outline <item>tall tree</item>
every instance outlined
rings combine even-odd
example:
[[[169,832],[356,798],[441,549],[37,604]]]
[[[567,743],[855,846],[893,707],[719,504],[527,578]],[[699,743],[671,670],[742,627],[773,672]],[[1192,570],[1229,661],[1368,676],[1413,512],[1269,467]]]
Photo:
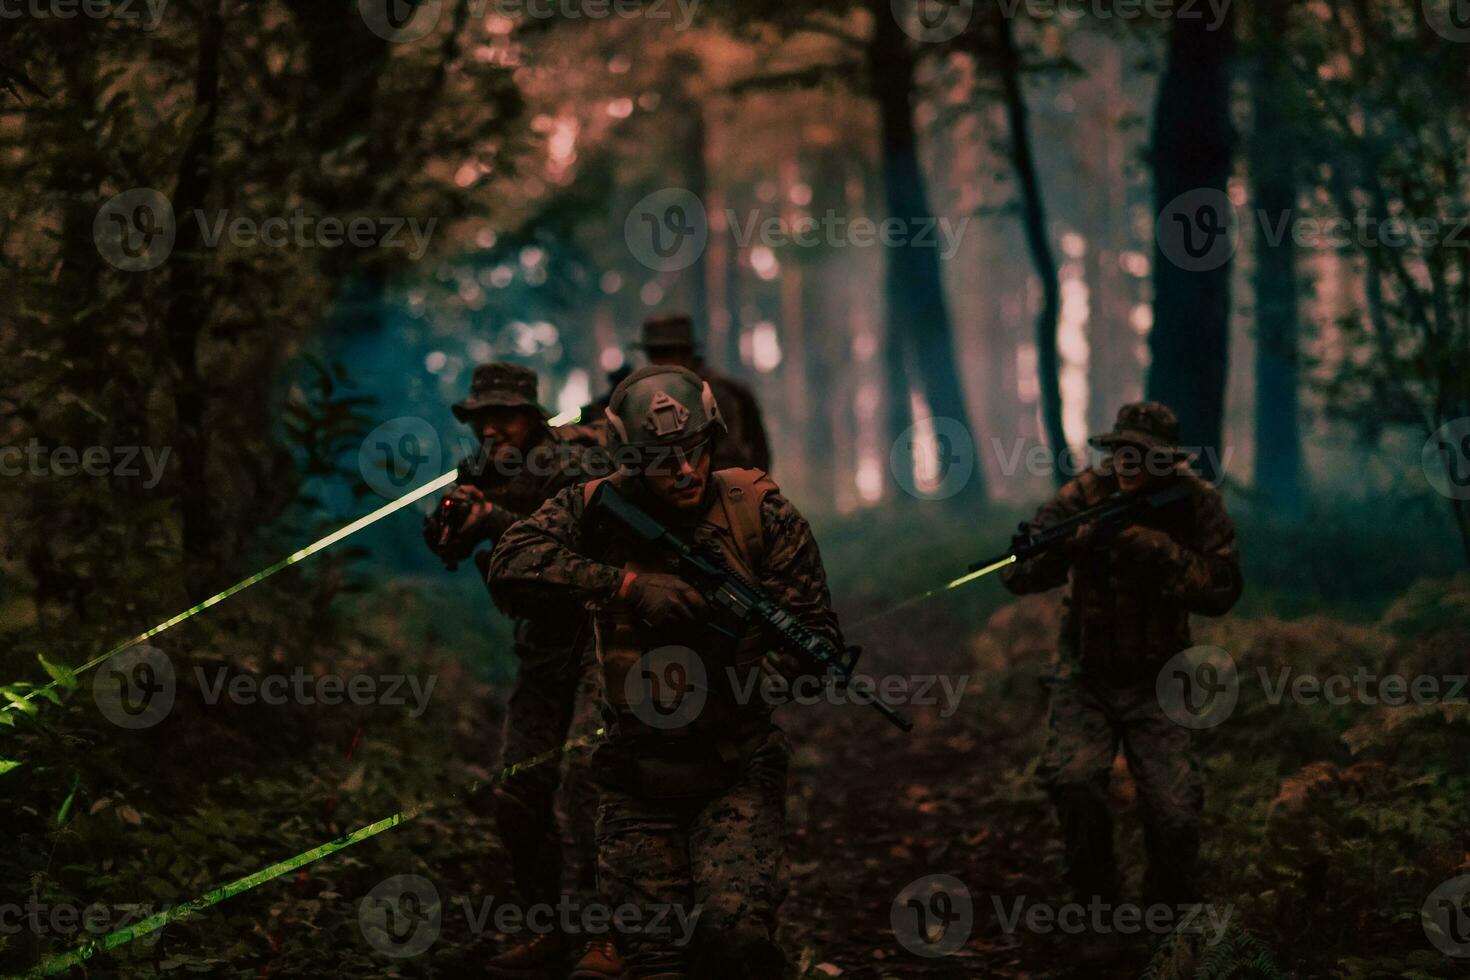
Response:
[[[1254,282],[1257,341],[1255,364],[1254,486],[1278,513],[1300,515],[1303,502],[1303,467],[1299,409],[1299,286],[1295,240],[1289,230],[1296,206],[1297,139],[1294,134],[1289,108],[1295,88],[1286,43],[1290,17],[1290,0],[1279,0],[1253,8],[1251,94],[1253,126],[1249,143],[1249,169],[1254,210],[1257,214]]]
[[[1155,214],[1183,224],[1186,246],[1195,233],[1212,242],[1230,216],[1222,211],[1233,162],[1235,135],[1230,116],[1231,79],[1234,50],[1234,9],[1232,5],[1217,26],[1197,6],[1181,4],[1175,8],[1166,65],[1160,81],[1152,138],[1151,161],[1154,177]],[[1152,358],[1147,384],[1147,397],[1168,403],[1179,415],[1183,444],[1202,450],[1217,450],[1222,440],[1228,358],[1232,262],[1211,257],[1194,264],[1156,238],[1154,262],[1154,324],[1150,339]],[[1211,452],[1201,452],[1202,472],[1207,478],[1218,479]]]
[[[903,357],[907,357],[933,417],[953,419],[973,434],[954,349],[952,326],[938,253],[935,249],[903,245],[887,250],[885,292],[890,364],[890,399],[896,402],[906,396],[907,385],[899,386]],[[887,217],[901,221],[910,231],[933,224],[935,220],[919,155],[919,137],[914,117],[917,94],[916,57],[890,0],[869,0],[873,27],[867,46],[869,86],[879,110],[882,177]],[[978,467],[963,497],[973,499],[986,496],[982,472]],[[895,404],[889,413],[891,428],[904,423],[906,406]],[[892,431],[889,435],[896,441],[902,431]]]
[[[183,552],[187,563],[197,566],[207,561],[215,535],[211,517],[208,472],[208,405],[199,360],[200,343],[211,316],[212,290],[208,272],[209,254],[201,239],[202,231],[198,221],[182,221],[178,227],[170,284],[170,300],[165,321],[165,331],[175,375],[175,422],[184,492],[180,498]],[[182,154],[173,201],[176,214],[189,215],[204,208],[213,178],[220,95],[220,71],[223,24],[222,0],[206,0],[202,7],[193,104],[199,120]],[[211,580],[195,574],[187,579],[196,599],[210,593]]]
[[[997,76],[1008,129],[1007,150],[1019,196],[1021,222],[1034,272],[1042,293],[1034,327],[1043,436],[1055,459],[1064,459],[1068,448],[1063,425],[1059,351],[1057,333],[1061,307],[1061,291],[1056,257],[1050,239],[1041,180],[1033,148],[1028,111],[1023,86],[1023,56],[1016,39],[1014,17],[1007,14],[1000,2],[995,4],[990,22],[992,36],[975,53],[984,61],[988,55]],[[1052,467],[1056,484],[1062,485],[1070,476],[1066,466]]]

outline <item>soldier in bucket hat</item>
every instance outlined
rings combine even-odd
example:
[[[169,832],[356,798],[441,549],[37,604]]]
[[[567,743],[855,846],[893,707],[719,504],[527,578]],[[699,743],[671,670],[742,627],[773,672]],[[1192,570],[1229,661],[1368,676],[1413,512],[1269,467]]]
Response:
[[[1156,401],[1124,405],[1112,430],[1089,441],[1105,454],[1098,464],[1080,473],[1037,513],[1035,524],[1044,527],[1092,507],[1117,492],[1151,492],[1179,481],[1188,486],[1188,495],[1113,536],[1102,536],[1084,524],[1069,546],[1013,565],[1003,572],[1004,584],[1017,595],[1068,585],[1052,694],[1048,740],[1038,769],[1062,822],[1070,883],[1080,901],[1116,902],[1118,886],[1108,779],[1121,746],[1137,787],[1149,864],[1145,878],[1146,902],[1175,905],[1197,901],[1196,871],[1203,786],[1188,729],[1174,723],[1159,704],[1156,683],[1159,670],[1174,655],[1191,646],[1190,614],[1221,616],[1232,608],[1243,588],[1234,527],[1218,491],[1189,470],[1191,455],[1178,446],[1178,421],[1171,409]]]
[[[481,545],[495,546],[507,530],[562,489],[586,480],[596,465],[597,433],[581,426],[550,427],[537,396],[538,378],[530,368],[508,363],[489,363],[475,368],[469,396],[452,407],[455,417],[470,427],[479,445],[475,456],[461,465],[461,477],[425,524],[426,542],[451,568]],[[515,619],[516,680],[508,702],[499,765],[501,770],[561,749],[568,741],[590,736],[598,728],[596,668],[586,644],[585,614],[548,605]],[[514,886],[527,907],[558,903],[563,889],[563,845],[554,805],[559,785],[571,828],[579,890],[590,896],[594,891],[596,857],[592,823],[596,797],[587,773],[590,749],[567,754],[565,779],[556,766],[538,765],[498,783],[492,800],[496,825],[510,860]],[[490,976],[516,977],[565,972],[570,938],[552,931],[507,949],[487,965]],[[577,967],[580,976],[617,978],[622,968],[609,944],[588,945]],[[474,556],[483,573],[489,562],[489,550]]]
[[[750,468],[769,471],[771,467],[771,453],[759,405],[749,388],[737,381],[714,371],[705,363],[696,346],[693,321],[687,314],[677,313],[650,318],[643,324],[640,343],[634,345],[643,350],[652,365],[681,367],[693,372],[707,382],[723,412],[726,431],[716,451],[715,469]]]

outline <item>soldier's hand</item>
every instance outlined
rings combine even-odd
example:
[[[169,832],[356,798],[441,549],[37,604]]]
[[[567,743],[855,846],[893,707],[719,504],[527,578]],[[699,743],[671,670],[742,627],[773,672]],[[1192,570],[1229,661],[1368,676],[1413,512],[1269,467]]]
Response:
[[[1171,538],[1163,532],[1155,529],[1133,526],[1121,531],[1115,539],[1114,546],[1118,554],[1140,564],[1159,565],[1166,564],[1174,558],[1177,547]]]
[[[1074,555],[1080,554],[1095,545],[1098,540],[1098,528],[1096,522],[1088,521],[1078,525],[1067,544],[1070,553]]]
[[[708,607],[701,594],[677,575],[637,572],[625,580],[616,596],[628,605],[643,619],[654,626],[670,623],[695,621]]]

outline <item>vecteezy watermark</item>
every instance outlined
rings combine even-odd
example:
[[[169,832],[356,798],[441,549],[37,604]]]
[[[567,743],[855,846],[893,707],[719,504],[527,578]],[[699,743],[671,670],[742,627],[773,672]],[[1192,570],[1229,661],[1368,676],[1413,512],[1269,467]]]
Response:
[[[793,677],[767,672],[749,672],[743,676],[732,670],[729,674],[729,681],[738,703],[749,703],[758,697],[773,708],[786,704],[811,705],[822,703],[833,705],[867,705],[879,700],[895,705],[902,704],[925,707],[939,706],[939,717],[949,719],[956,713],[970,679],[968,675],[927,674],[876,676],[857,672],[841,682],[831,675],[804,674]]]
[[[460,478],[468,481],[491,476],[508,479],[524,475],[540,478],[554,476],[593,479],[624,471],[656,475],[689,476],[686,466],[698,461],[700,450],[683,451],[669,446],[639,447],[621,444],[612,447],[582,446],[564,442],[541,442],[525,450],[514,446],[482,443],[466,436],[458,440]],[[445,458],[444,445],[432,423],[417,417],[400,417],[381,424],[365,437],[358,454],[359,471],[370,488],[390,501],[441,473]]]
[[[1032,902],[1025,896],[1009,898],[991,894],[989,903],[1000,930],[1010,937],[1022,931],[1040,935],[1065,934],[1123,935],[1180,933],[1203,936],[1206,947],[1218,944],[1226,935],[1235,912],[1234,905],[1218,906],[1204,903],[1139,905],[1130,903],[1109,903],[1096,898],[1087,903]],[[975,902],[965,883],[948,874],[934,874],[912,881],[899,892],[890,909],[890,919],[896,938],[906,950],[924,957],[944,957],[960,950],[974,930],[976,917]]]
[[[1458,500],[1470,500],[1470,416],[1447,421],[1435,431],[1424,444],[1421,454],[1421,465],[1428,481],[1435,491],[1448,498]]]
[[[467,929],[476,937],[491,929],[502,935],[532,934],[536,935],[559,934],[565,936],[647,935],[666,939],[670,945],[682,948],[692,942],[703,907],[673,903],[623,904],[614,906],[599,902],[582,902],[564,894],[556,903],[524,904],[497,900],[495,896],[456,896],[444,903],[433,883],[418,875],[396,875],[378,884],[359,906],[359,926],[365,939],[378,952],[397,959],[424,954],[438,939],[447,909],[455,908],[463,915]]]
[[[1239,699],[1239,679],[1234,659],[1222,648],[1210,646],[1194,646],[1176,654],[1163,665],[1156,678],[1156,697],[1165,715],[1180,726],[1191,729],[1206,729],[1216,727],[1231,716]]]
[[[967,216],[956,221],[942,216],[908,220],[895,217],[877,220],[864,216],[849,216],[830,209],[821,214],[803,214],[796,218],[753,211],[743,214],[732,208],[718,214],[741,249],[759,246],[769,250],[789,248],[924,248],[936,250],[944,261],[954,257],[972,220]],[[631,208],[624,221],[624,238],[633,257],[653,271],[672,272],[691,267],[705,251],[710,237],[710,216],[701,199],[688,189],[670,186],[646,195]]]
[[[100,903],[87,904],[41,902],[33,894],[23,903],[0,903],[0,936],[14,936],[26,931],[38,936],[70,937],[84,932],[92,936],[100,936],[126,928],[151,916],[157,910],[149,904],[129,903],[108,905]],[[157,942],[162,933],[155,930],[146,940],[150,945]]]
[[[1470,958],[1470,875],[1462,875],[1442,883],[1429,895],[1421,909],[1421,924],[1430,942],[1445,955],[1457,958]]]
[[[75,447],[69,446],[47,447],[34,437],[23,446],[0,446],[0,476],[17,477],[22,475],[67,477],[81,475],[100,478],[108,476],[133,477],[144,475],[137,466],[140,458],[146,469],[146,477],[142,485],[146,489],[153,489],[161,481],[171,450],[168,446],[156,451],[153,447],[125,446],[108,447],[100,446]]]
[[[652,270],[662,272],[680,271],[693,265],[705,251],[709,240],[709,220],[704,204],[697,195],[687,189],[674,187],[657,190],[638,201],[629,212],[624,221],[624,239],[635,259]]]
[[[439,219],[435,218],[360,215],[345,219],[334,216],[315,216],[298,207],[291,214],[263,217],[234,213],[226,209],[192,211],[190,216],[197,224],[200,241],[205,248],[216,249],[224,242],[236,248],[312,248],[407,249],[410,260],[422,259]],[[177,239],[177,218],[170,200],[153,188],[135,188],[116,195],[103,204],[94,220],[94,242],[103,258],[122,271],[146,271],[161,265],[171,254]]]
[[[970,680],[969,675],[922,674],[910,675],[875,675],[856,673],[841,680],[833,674],[799,673],[789,676],[759,662],[740,665],[726,665],[713,672],[699,653],[684,645],[665,645],[645,652],[627,673],[622,684],[622,702],[637,719],[652,728],[667,731],[678,730],[695,723],[714,696],[741,707],[759,702],[772,709],[788,704],[807,706],[819,704],[865,706],[881,700],[891,705],[937,706],[941,717],[948,719],[957,712]]]
[[[0,0],[0,21],[28,18],[36,20],[72,20],[80,18],[95,20],[114,20],[137,25],[142,31],[151,32],[158,28],[170,0]]]
[[[216,667],[211,678],[202,667],[195,667],[196,681],[205,703],[215,707],[223,698],[235,704],[278,706],[289,704],[339,706],[345,704],[360,706],[378,705],[409,708],[409,716],[416,720],[426,711],[438,678],[431,673],[426,679],[413,674],[355,674],[349,675],[313,674],[298,666],[289,674],[232,674],[227,667]]]
[[[913,881],[900,890],[890,907],[890,923],[900,944],[914,954],[928,958],[949,956],[964,947],[974,929],[974,905],[968,887],[959,879],[947,874],[932,874]]]
[[[288,673],[253,674],[233,673],[226,667],[194,667],[194,681],[204,704],[213,707],[224,701],[242,705],[282,706],[288,704],[337,706],[341,705],[407,707],[411,717],[417,719],[426,711],[437,681],[437,675],[381,674],[312,674],[300,666]],[[151,728],[166,718],[178,700],[177,674],[170,658],[156,646],[140,645],[102,663],[93,679],[93,697],[103,715],[119,727],[135,730]]]
[[[1044,20],[1062,18],[1074,20],[1086,18],[1092,21],[1134,21],[1142,19],[1163,20],[1207,20],[1206,29],[1217,32],[1224,24],[1234,0],[998,0],[1004,16],[1012,19],[1022,12],[1030,20]]]
[[[1426,20],[1433,30],[1447,40],[1457,43],[1470,43],[1470,0],[1422,0],[1422,8]]]
[[[890,0],[892,15],[902,30],[915,39],[923,43],[942,43],[953,39],[967,29],[973,21],[976,0]]]
[[[1013,937],[1019,930],[1042,935],[1057,933],[1076,935],[1087,933],[1096,935],[1179,934],[1203,936],[1206,947],[1216,945],[1225,937],[1235,910],[1233,905],[1217,906],[1206,903],[1189,903],[1176,905],[1157,903],[1144,906],[1130,903],[1106,903],[1095,897],[1087,903],[1071,902],[1058,905],[1044,902],[1029,902],[1025,896],[1005,900],[993,894],[990,899],[997,920],[1003,932]]]
[[[865,216],[849,217],[829,208],[823,215],[804,214],[792,220],[781,216],[763,216],[754,211],[742,217],[732,208],[723,213],[737,245],[743,249],[755,244],[774,249],[790,247],[843,249],[849,247],[921,248],[937,250],[941,259],[947,261],[956,254],[971,221],[969,216],[954,221],[946,217],[932,217],[910,220],[893,217],[877,220]]]
[[[103,716],[113,723],[125,729],[140,730],[154,727],[168,715],[176,700],[177,680],[171,660],[158,648],[146,644],[131,648],[103,662],[93,676],[93,698]]]
[[[957,420],[945,417],[937,417],[918,422],[904,431],[896,440],[890,452],[890,470],[898,484],[909,494],[923,500],[944,500],[959,494],[969,483],[975,472],[976,455],[974,443],[969,430]]]
[[[1205,272],[1221,268],[1233,258],[1239,246],[1240,229],[1233,204],[1224,190],[1203,188],[1186,192],[1173,199],[1160,210],[1155,225],[1156,242],[1163,257],[1180,269],[1191,272]]]
[[[1290,664],[1274,667],[1258,666],[1254,672],[1268,704],[1274,707],[1282,704],[1347,706],[1462,705],[1470,703],[1470,674],[1414,675],[1375,672],[1362,665],[1350,673],[1323,674],[1298,671]],[[1197,729],[1216,727],[1229,718],[1238,703],[1242,677],[1232,656],[1220,647],[1196,646],[1175,655],[1161,669],[1157,677],[1157,696],[1166,714],[1180,726]]]
[[[671,21],[674,30],[687,30],[692,24],[701,0],[470,0],[467,4],[467,20],[472,23],[483,23],[491,17],[520,21],[524,20],[601,21],[609,18],[663,20]],[[446,5],[442,0],[359,0],[358,9],[363,21],[374,34],[393,43],[411,43],[423,38],[436,29]]]
[[[443,446],[437,431],[427,420],[406,415],[382,423],[365,437],[358,454],[359,471],[370,488],[384,498],[394,500],[442,472],[444,464]]]
[[[1262,245],[1276,249],[1288,240],[1300,249],[1340,251],[1351,248],[1361,251],[1441,248],[1456,250],[1470,248],[1470,216],[1448,217],[1376,217],[1363,210],[1351,217],[1341,215],[1321,217],[1288,210],[1272,213],[1262,209],[1237,208],[1225,191],[1206,187],[1181,194],[1160,210],[1154,231],[1162,257],[1185,271],[1204,272],[1221,268],[1234,257],[1238,249],[1243,224],[1253,223]]]
[[[1326,675],[1295,672],[1291,665],[1280,666],[1273,674],[1263,667],[1257,669],[1268,703],[1275,707],[1288,697],[1293,703],[1305,705],[1325,704],[1339,706],[1350,704],[1400,706],[1412,703],[1420,706],[1440,704],[1457,705],[1469,703],[1470,675],[1423,675],[1409,676],[1393,673],[1379,674],[1359,666],[1351,675],[1341,673]]]
[[[1108,456],[1116,463],[1137,468],[1150,475],[1161,477],[1177,472],[1178,458],[1171,452],[1148,453],[1126,444],[1107,450],[1088,447],[1080,451],[1069,446],[1057,451],[1038,441],[1022,437],[1011,440],[1008,446],[998,437],[992,437],[990,441],[996,467],[1003,476],[1008,478],[1023,470],[1032,476],[1051,477],[1057,474],[1070,478],[1098,465]],[[1205,462],[1214,472],[1223,473],[1234,455],[1234,447],[1194,446],[1178,446],[1179,450]]]

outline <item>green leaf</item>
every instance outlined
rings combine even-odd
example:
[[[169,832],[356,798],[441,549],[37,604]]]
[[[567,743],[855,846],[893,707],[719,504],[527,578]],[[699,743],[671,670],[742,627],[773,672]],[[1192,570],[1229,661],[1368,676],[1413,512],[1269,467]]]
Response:
[[[0,775],[1,775],[21,766],[21,762],[4,759],[0,759]]]
[[[59,808],[56,818],[56,825],[59,827],[64,824],[73,804],[79,784],[80,776],[78,772],[73,778],[71,787],[66,797]]]
[[[32,702],[10,690],[0,690],[0,693],[14,705],[14,710],[18,710],[25,714],[33,716],[38,713],[38,709]]]
[[[37,658],[48,675],[57,683],[67,690],[74,690],[78,685],[77,677],[71,669],[48,661],[43,655],[37,653]]]

